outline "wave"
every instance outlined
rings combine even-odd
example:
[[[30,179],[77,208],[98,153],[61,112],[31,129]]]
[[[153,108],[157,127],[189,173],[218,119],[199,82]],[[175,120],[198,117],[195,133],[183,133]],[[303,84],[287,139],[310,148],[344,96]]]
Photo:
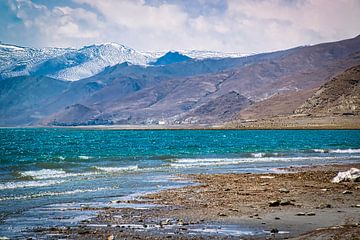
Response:
[[[311,151],[318,153],[327,153],[330,151],[327,149],[314,149]]]
[[[80,155],[79,157],[78,155],[79,159],[86,160],[93,158],[94,157],[84,155]]]
[[[101,171],[109,173],[122,172],[132,171],[136,171],[139,170],[138,166],[136,165],[132,165],[134,166],[120,167],[103,167],[95,166],[94,168]]]
[[[347,160],[353,159],[360,158],[360,156],[334,156],[316,157],[307,157],[272,157],[250,158],[215,158],[205,159],[207,158],[199,159],[179,159],[173,160],[173,163],[168,164],[169,167],[180,168],[202,167],[211,166],[231,165],[235,165],[245,163],[269,162],[293,162],[300,161],[323,160]]]
[[[312,152],[321,153],[350,153],[348,154],[355,153],[360,153],[360,149],[312,149]]]
[[[69,191],[59,192],[46,192],[34,194],[29,195],[17,196],[4,197],[0,198],[0,201],[13,200],[21,200],[35,198],[51,196],[55,196],[68,195],[80,193],[94,192],[98,191],[109,190],[113,188],[105,187],[105,188],[89,189],[78,189]]]
[[[10,182],[0,184],[0,190],[14,189],[21,188],[41,187],[56,185],[65,182],[64,180],[48,180],[44,181],[28,181]]]
[[[261,152],[259,153],[251,153],[251,156],[258,158],[264,157],[266,154]]]
[[[330,150],[330,152],[335,153],[360,153],[360,149],[338,149],[334,150]]]
[[[45,179],[64,178],[82,176],[86,176],[96,174],[96,173],[87,172],[85,173],[68,173],[61,169],[60,170],[48,169],[40,169],[42,170],[28,171],[20,172],[20,175],[26,177],[30,177],[33,179],[35,179],[40,180]]]

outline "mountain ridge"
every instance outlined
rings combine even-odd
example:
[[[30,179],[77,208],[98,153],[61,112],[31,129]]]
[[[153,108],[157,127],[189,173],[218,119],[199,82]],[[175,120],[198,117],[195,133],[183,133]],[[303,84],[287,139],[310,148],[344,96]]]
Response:
[[[17,112],[16,125],[69,125],[110,124],[147,124],[163,122],[167,124],[217,124],[237,118],[243,119],[243,112],[258,106],[265,111],[275,106],[271,104],[275,98],[285,103],[297,99],[296,104],[279,106],[281,109],[272,112],[269,117],[275,114],[289,114],[302,104],[313,90],[318,88],[332,76],[354,65],[359,64],[360,50],[360,37],[351,39],[305,47],[301,47],[277,52],[253,55],[241,58],[201,59],[194,59],[161,66],[147,66],[135,65],[126,62],[105,68],[102,72],[90,77],[61,85],[61,89],[57,89],[57,85],[51,85],[51,81],[46,77],[47,91],[54,92],[47,102],[37,99],[20,98],[11,108],[3,104],[0,119],[0,125],[14,125],[14,108]],[[6,79],[7,87],[1,86],[4,96],[0,103],[14,101],[14,92],[24,91],[26,95],[30,95],[31,83],[35,78],[31,77],[23,77],[20,85],[11,85],[11,79]],[[246,118],[256,118],[260,115],[254,111],[252,116],[248,114]],[[31,111],[38,113],[39,118],[34,118]]]

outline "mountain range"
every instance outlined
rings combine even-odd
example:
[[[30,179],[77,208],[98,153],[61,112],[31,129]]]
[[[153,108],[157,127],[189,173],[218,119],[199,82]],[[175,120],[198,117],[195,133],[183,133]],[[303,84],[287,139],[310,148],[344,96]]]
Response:
[[[320,100],[309,100],[318,90],[334,76],[353,66],[360,65],[360,36],[348,40],[301,47],[275,52],[248,55],[224,54],[213,52],[201,52],[181,51],[171,51],[162,55],[155,53],[142,53],[118,44],[108,44],[88,46],[80,49],[65,49],[59,48],[37,49],[0,44],[0,126],[49,125],[71,126],[77,125],[120,124],[216,124],[232,120],[253,119],[295,113],[303,109],[314,108],[310,103]],[[347,112],[358,115],[358,111],[352,111],[351,103],[350,109],[346,108]]]

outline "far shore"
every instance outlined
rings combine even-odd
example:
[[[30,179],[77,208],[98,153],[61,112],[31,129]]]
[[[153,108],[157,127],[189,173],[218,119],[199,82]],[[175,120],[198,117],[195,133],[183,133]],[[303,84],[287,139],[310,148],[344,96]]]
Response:
[[[252,119],[236,120],[223,123],[213,124],[153,124],[149,125],[141,124],[130,124],[98,125],[84,125],[72,126],[38,125],[27,126],[1,127],[2,128],[64,128],[73,129],[96,130],[308,130],[345,130],[360,129],[360,116],[341,116],[343,115],[329,116],[306,117],[302,116],[291,115],[287,116],[282,116],[260,119]]]
[[[207,239],[280,239],[357,239],[360,234],[360,182],[350,182],[332,183],[331,179],[336,176],[339,171],[345,171],[353,167],[360,168],[360,163],[351,164],[301,167],[292,167],[284,169],[274,169],[273,173],[259,174],[209,174],[181,175],[180,178],[190,180],[198,184],[186,187],[166,190],[131,200],[120,200],[116,203],[124,202],[130,204],[155,204],[160,207],[139,209],[133,208],[112,208],[102,209],[96,218],[86,222],[81,223],[78,227],[65,229],[61,228],[43,229],[44,234],[57,234],[64,237],[82,239]]]

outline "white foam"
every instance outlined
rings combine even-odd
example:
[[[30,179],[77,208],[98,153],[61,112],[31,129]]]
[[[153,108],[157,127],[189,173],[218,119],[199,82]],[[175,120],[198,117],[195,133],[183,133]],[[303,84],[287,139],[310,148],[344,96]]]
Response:
[[[88,172],[86,173],[68,173],[61,169],[60,170],[48,169],[40,169],[42,170],[31,171],[27,171],[19,173],[23,176],[28,177],[29,177],[40,180],[45,179],[64,178],[81,176],[85,176],[97,174],[95,173]]]
[[[263,153],[259,152],[261,153],[251,153],[251,156],[258,158],[265,157],[265,155],[267,154]]]
[[[86,160],[93,158],[94,157],[89,156],[81,155],[80,154],[79,159]]]
[[[50,196],[55,196],[68,195],[80,193],[94,192],[98,191],[107,190],[113,189],[111,188],[98,188],[96,189],[78,189],[69,191],[59,192],[46,192],[29,195],[19,196],[10,197],[6,197],[0,198],[0,201],[13,200],[21,200],[35,198]]]
[[[360,149],[338,149],[334,150],[330,150],[329,152],[334,153],[360,153]]]
[[[60,160],[65,160],[65,157],[61,156],[56,157]]]
[[[175,162],[167,165],[174,168],[188,168],[195,167],[210,166],[233,165],[244,163],[267,162],[283,162],[302,161],[307,160],[305,161],[320,160],[340,160],[353,159],[360,158],[360,156],[336,156],[313,157],[272,157],[250,158],[213,158],[205,159],[207,158],[199,159],[180,159],[172,160]]]
[[[10,182],[0,184],[0,190],[14,189],[21,188],[41,187],[49,186],[59,184],[65,182],[64,180],[48,180],[44,181],[28,181]]]
[[[314,152],[321,153],[327,153],[330,151],[326,149],[313,149]]]
[[[134,166],[120,167],[101,167],[95,166],[94,168],[98,170],[110,173],[121,172],[131,171],[135,171],[139,170],[138,166],[136,165],[132,165]]]

